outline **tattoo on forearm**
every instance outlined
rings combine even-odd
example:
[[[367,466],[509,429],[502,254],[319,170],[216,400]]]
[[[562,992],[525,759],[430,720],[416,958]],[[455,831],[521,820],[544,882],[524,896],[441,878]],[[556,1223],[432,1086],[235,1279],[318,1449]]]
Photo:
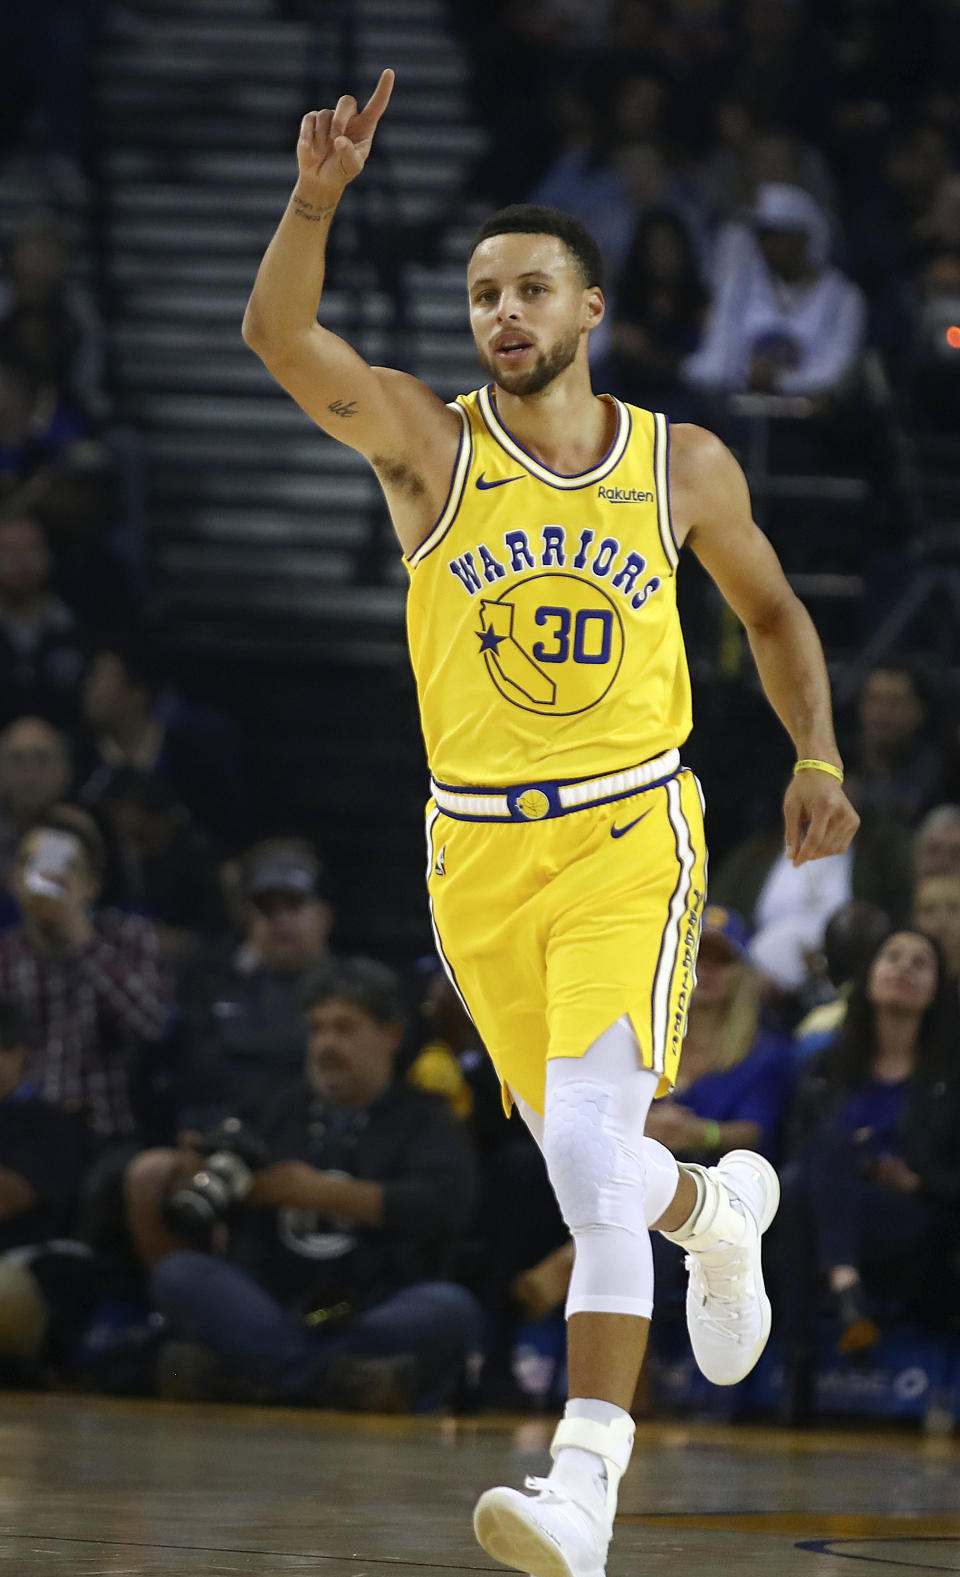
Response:
[[[356,401],[345,402],[339,399],[337,399],[328,406],[328,410],[334,414],[346,418],[351,417],[357,413]]]
[[[311,222],[318,222],[327,218],[333,211],[333,206],[316,206],[307,202],[299,196],[295,196],[293,200],[293,211],[295,215]]]

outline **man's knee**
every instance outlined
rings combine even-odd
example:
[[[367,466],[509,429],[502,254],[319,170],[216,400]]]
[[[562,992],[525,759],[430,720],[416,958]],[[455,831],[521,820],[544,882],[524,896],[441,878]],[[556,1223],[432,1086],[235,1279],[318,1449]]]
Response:
[[[196,1300],[198,1289],[208,1284],[210,1268],[215,1262],[211,1256],[196,1251],[182,1250],[167,1255],[152,1269],[149,1286],[151,1303],[160,1312],[174,1317],[183,1310],[191,1308]]]
[[[574,1080],[555,1090],[548,1104],[544,1132],[544,1153],[549,1177],[565,1222],[573,1233],[603,1224],[610,1208],[609,1185],[620,1173],[621,1151],[613,1132],[616,1092],[609,1087],[589,1080]]]
[[[465,1288],[453,1282],[432,1282],[420,1284],[418,1291],[429,1317],[466,1348],[480,1339],[482,1319],[480,1307],[474,1295]]]

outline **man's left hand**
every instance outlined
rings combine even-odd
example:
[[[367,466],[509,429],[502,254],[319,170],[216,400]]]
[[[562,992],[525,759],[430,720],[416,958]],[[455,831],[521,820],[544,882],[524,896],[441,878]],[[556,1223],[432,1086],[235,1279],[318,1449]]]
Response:
[[[785,845],[787,856],[796,868],[809,861],[844,852],[848,847],[860,824],[860,819],[846,795],[840,782],[827,773],[815,768],[806,768],[792,777],[784,798]]]

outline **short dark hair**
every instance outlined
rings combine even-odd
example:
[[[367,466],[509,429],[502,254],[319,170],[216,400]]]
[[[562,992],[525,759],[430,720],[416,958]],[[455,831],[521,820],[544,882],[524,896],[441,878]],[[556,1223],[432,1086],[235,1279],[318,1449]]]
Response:
[[[333,1000],[342,1000],[358,1008],[380,1025],[405,1023],[406,1016],[399,978],[393,970],[378,961],[363,957],[326,960],[311,970],[303,983],[301,1000],[304,1012]]]
[[[511,205],[496,212],[482,223],[472,239],[470,257],[484,240],[503,234],[543,234],[557,237],[573,256],[583,287],[604,287],[604,267],[599,247],[591,234],[579,220],[564,211],[543,205],[526,203]]]
[[[59,803],[38,818],[27,830],[28,834],[38,830],[54,831],[68,834],[74,837],[81,846],[90,874],[98,879],[102,878],[106,862],[105,846],[95,819],[83,807],[68,803]]]

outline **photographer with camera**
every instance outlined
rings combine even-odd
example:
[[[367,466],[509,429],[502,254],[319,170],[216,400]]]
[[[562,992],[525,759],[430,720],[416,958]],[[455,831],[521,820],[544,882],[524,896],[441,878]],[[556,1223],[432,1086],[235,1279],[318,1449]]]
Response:
[[[368,959],[352,959],[321,964],[305,983],[308,1052],[304,1072],[258,1112],[254,1128],[234,1119],[203,1138],[191,1176],[182,1164],[163,1207],[164,1228],[187,1242],[217,1242],[221,1253],[182,1248],[158,1260],[151,1278],[152,1302],[188,1344],[173,1342],[161,1355],[159,1389],[170,1397],[230,1396],[378,1410],[437,1405],[457,1384],[467,1353],[479,1338],[479,1310],[470,1293],[442,1278],[474,1206],[475,1176],[469,1141],[441,1099],[412,1089],[395,1078],[395,1060],[405,1029],[399,985],[391,970]]]

